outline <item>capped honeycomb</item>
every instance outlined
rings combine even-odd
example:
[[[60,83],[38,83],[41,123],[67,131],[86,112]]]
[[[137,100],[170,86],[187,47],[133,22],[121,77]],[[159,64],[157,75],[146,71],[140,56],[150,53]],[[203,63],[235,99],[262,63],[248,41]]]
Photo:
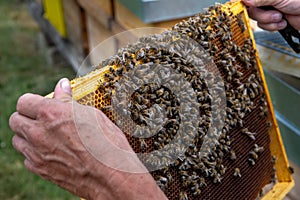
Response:
[[[276,156],[271,148],[270,130],[274,130],[274,118],[264,82],[262,73],[245,9],[240,2],[222,5],[218,4],[211,7],[205,12],[174,25],[172,29],[156,35],[152,35],[140,38],[137,42],[119,50],[117,54],[98,65],[94,71],[87,75],[72,81],[73,96],[79,103],[96,107],[108,116],[124,133],[133,149],[154,178],[157,184],[169,199],[257,199],[263,187],[271,183],[276,184]]]

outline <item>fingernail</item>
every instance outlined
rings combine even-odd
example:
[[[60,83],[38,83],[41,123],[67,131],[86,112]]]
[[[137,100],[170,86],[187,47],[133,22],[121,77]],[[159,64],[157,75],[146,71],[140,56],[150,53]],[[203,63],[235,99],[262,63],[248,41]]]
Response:
[[[244,0],[245,3],[252,4],[254,3],[254,0]]]
[[[64,92],[68,93],[68,94],[72,95],[72,92],[69,80],[67,78],[63,78],[62,80],[61,78],[60,85],[60,86]]]
[[[276,14],[272,14],[272,20],[274,21],[278,21],[282,19],[282,14],[280,13],[274,13]]]
[[[282,21],[277,24],[278,26],[278,28],[282,29],[286,27],[287,25],[286,21],[284,20]]]

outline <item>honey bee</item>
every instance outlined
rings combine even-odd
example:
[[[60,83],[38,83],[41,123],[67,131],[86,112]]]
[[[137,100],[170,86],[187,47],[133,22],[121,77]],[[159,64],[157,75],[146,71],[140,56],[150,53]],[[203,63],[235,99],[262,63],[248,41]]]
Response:
[[[242,33],[243,32],[246,30],[245,25],[243,21],[242,16],[240,13],[238,16],[237,14],[237,20],[238,24],[241,29]]]
[[[142,48],[140,49],[139,50],[135,52],[136,58],[138,60],[139,60],[145,57],[146,51],[146,49]]]
[[[161,149],[163,147],[162,143],[158,142],[159,141],[154,141],[153,143],[154,147],[158,148],[156,149]]]
[[[112,110],[112,106],[103,106],[101,109],[102,112],[107,112]]]
[[[235,168],[234,170],[234,174],[232,174],[236,177],[242,177],[241,173],[239,168]]]
[[[249,158],[248,161],[251,166],[254,166],[255,165],[255,161],[251,158]]]
[[[205,179],[203,177],[199,177],[201,178],[198,180],[200,180],[199,185],[201,187],[207,187],[207,185]]]
[[[256,160],[258,159],[258,156],[256,152],[252,151],[250,151],[249,154],[249,156]]]
[[[234,151],[232,149],[230,152],[230,159],[232,160],[236,160],[237,158],[237,157]]]
[[[179,200],[188,200],[188,197],[186,192],[182,192],[181,190],[179,197]]]
[[[220,165],[220,169],[219,170],[221,175],[224,175],[226,171],[226,167],[225,169],[224,165]]]
[[[163,185],[167,185],[168,183],[168,179],[165,177],[161,176],[160,175],[159,180]]]
[[[124,68],[122,67],[118,67],[117,69],[116,67],[115,73],[118,77],[119,76],[123,74]]]
[[[109,73],[105,73],[104,77],[105,75],[105,79],[106,77],[109,82],[114,80],[115,78],[115,76],[113,74]]]
[[[242,129],[242,133],[248,136],[250,139],[255,140],[257,139],[255,137],[256,133],[253,133],[248,130],[248,128],[244,128],[246,129]]]
[[[273,165],[276,163],[277,157],[273,155],[271,161]]]
[[[272,183],[276,183],[277,179],[276,178],[276,171],[277,171],[275,167],[273,165],[271,176],[271,181]]]
[[[221,179],[220,174],[216,174],[214,178],[213,179],[213,183],[217,184],[215,183],[221,183],[222,177]]]
[[[98,81],[98,83],[101,83],[99,87],[99,89],[103,89],[111,86],[112,84],[112,82],[104,82]]]
[[[107,100],[111,99],[111,93],[105,93],[103,97],[103,98]]]
[[[147,148],[148,146],[144,139],[141,138],[139,139],[140,143],[140,148],[143,150]]]
[[[164,93],[164,88],[161,88],[157,90],[156,93],[157,97],[161,97]]]
[[[144,98],[142,97],[143,96],[138,93],[135,93],[133,96],[134,100],[139,104],[142,104]]]
[[[109,71],[112,73],[116,72],[115,71],[113,67],[109,67]]]
[[[119,128],[121,128],[123,124],[122,120],[118,120],[117,119],[116,124]]]
[[[262,145],[261,147],[256,144],[254,146],[254,152],[259,153],[263,152],[264,151],[264,147]]]
[[[239,127],[243,127],[244,125],[243,120],[239,119],[238,118],[238,123]]]
[[[209,42],[205,41],[201,41],[200,44],[203,48],[210,48],[211,44]]]
[[[193,191],[193,196],[199,196],[201,192],[201,191],[198,184],[197,184],[191,188],[192,193]]]
[[[122,57],[123,61],[125,61],[126,62],[129,57],[130,59],[131,55],[129,52],[126,51],[122,53]]]
[[[288,170],[290,174],[294,174],[294,168],[290,166],[289,165]]]

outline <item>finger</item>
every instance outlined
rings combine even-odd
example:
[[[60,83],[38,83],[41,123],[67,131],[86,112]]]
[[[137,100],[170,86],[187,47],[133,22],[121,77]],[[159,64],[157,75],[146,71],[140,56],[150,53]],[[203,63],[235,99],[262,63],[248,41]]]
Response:
[[[300,15],[287,15],[285,16],[286,18],[289,22],[295,29],[300,30],[300,22],[299,24],[300,19]]]
[[[258,26],[263,29],[270,31],[276,31],[284,29],[287,25],[287,24],[286,20],[282,20],[281,22],[277,23],[270,23],[268,24],[258,23]]]
[[[25,139],[20,137],[17,135],[15,135],[12,139],[12,144],[17,151],[25,156],[26,159],[38,166],[41,166],[42,164],[40,157],[36,154],[32,147]]]
[[[278,3],[278,0],[241,0],[248,6],[252,6],[256,7],[263,6],[272,6],[276,3]]]
[[[28,148],[29,146],[28,142],[23,138],[18,136],[19,135],[14,135],[12,139],[12,144],[13,146],[17,151],[25,156],[25,148]]]
[[[32,119],[36,119],[37,113],[38,113],[38,109],[42,102],[43,100],[45,98],[39,95],[33,94],[27,93],[29,94],[25,94],[20,97],[17,104],[17,112]]]
[[[62,78],[57,84],[54,91],[54,98],[59,99],[63,101],[68,102],[72,101],[72,92],[69,80],[66,78]]]
[[[264,24],[271,23],[277,23],[281,21],[283,17],[282,13],[276,10],[271,10],[267,11],[259,8],[253,7],[251,7],[248,9],[249,15],[252,19],[256,20],[260,23]]]
[[[41,173],[42,169],[38,166],[34,165],[36,164],[29,159],[27,157],[24,161],[24,164],[28,171],[30,171],[30,172],[39,176],[47,180],[50,180],[51,182],[51,177],[48,175],[44,173]]]
[[[48,174],[42,171],[44,171],[44,167],[41,167],[41,165],[38,165],[30,159],[29,159],[26,157],[25,161],[24,159],[24,164],[27,169],[31,172],[44,178],[48,180],[52,179],[51,178],[51,176],[47,175]]]
[[[33,155],[32,150],[30,150],[31,148],[29,144],[25,139],[20,137],[17,135],[15,135],[12,139],[12,144],[15,149],[20,153],[24,155],[25,157],[31,161],[33,160]]]
[[[26,158],[24,161],[24,164],[27,169],[31,172],[35,174],[38,174],[38,168],[36,168],[32,162],[31,160],[30,162],[30,160]]]
[[[27,139],[27,135],[30,134],[31,130],[35,123],[35,121],[30,118],[27,117],[19,114],[20,113],[14,112],[10,117],[9,121],[9,125],[13,132],[14,132],[19,136],[25,139]]]

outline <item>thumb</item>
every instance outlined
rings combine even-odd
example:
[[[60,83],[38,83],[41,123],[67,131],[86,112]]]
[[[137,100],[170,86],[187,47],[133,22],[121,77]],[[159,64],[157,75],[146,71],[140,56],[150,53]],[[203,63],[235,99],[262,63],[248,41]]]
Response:
[[[241,0],[248,6],[258,7],[261,6],[272,6],[275,2],[276,1],[270,0]]]
[[[55,99],[59,99],[63,101],[72,101],[72,92],[70,84],[70,81],[66,78],[64,78],[60,80],[57,84],[54,91],[54,97]]]

